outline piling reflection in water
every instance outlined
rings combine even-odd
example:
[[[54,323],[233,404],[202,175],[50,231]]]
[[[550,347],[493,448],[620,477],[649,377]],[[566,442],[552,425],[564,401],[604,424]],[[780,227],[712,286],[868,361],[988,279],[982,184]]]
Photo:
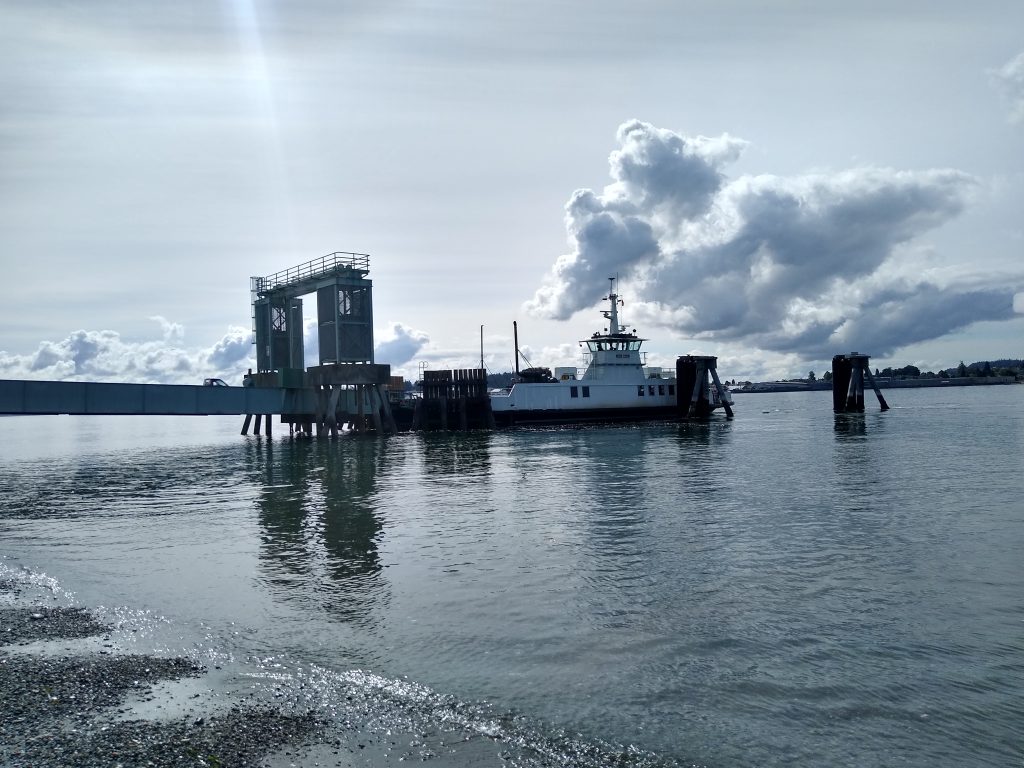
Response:
[[[6,504],[27,519],[90,519],[96,517],[115,518],[125,514],[151,518],[166,515],[205,514],[211,504],[233,494],[241,480],[232,470],[229,458],[236,449],[229,447],[216,447],[201,451],[186,447],[168,450],[139,451],[128,459],[117,453],[46,460],[20,466],[16,472],[7,473],[0,469],[0,484]],[[182,476],[189,476],[192,483],[182,488]]]
[[[423,453],[423,466],[427,475],[451,475],[463,477],[469,477],[486,482],[490,472],[490,443],[493,438],[493,432],[480,430],[465,432],[425,432],[417,434]]]
[[[864,437],[866,434],[865,415],[856,413],[849,414],[843,413],[834,415],[834,430],[837,440],[841,440],[851,438]]]
[[[319,608],[340,619],[360,625],[373,624],[376,613],[387,606],[391,595],[382,571],[377,542],[383,527],[378,517],[374,499],[378,475],[386,470],[386,443],[375,437],[354,436],[350,439],[312,442],[299,440],[276,444],[254,443],[250,449],[251,466],[259,472],[263,481],[256,501],[262,534],[261,551],[265,582],[282,600],[313,601]]]
[[[890,461],[886,465],[880,457],[882,453],[880,441],[884,441],[886,434],[886,423],[890,417],[880,413],[868,414],[848,413],[834,415],[833,465],[837,486],[844,494],[849,494],[854,504],[879,505],[883,500],[871,497],[874,491],[882,481],[885,473],[899,473],[900,467]]]

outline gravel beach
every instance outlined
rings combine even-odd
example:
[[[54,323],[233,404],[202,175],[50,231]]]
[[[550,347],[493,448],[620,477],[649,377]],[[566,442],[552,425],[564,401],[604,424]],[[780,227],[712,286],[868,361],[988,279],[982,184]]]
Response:
[[[13,767],[116,766],[252,766],[288,763],[302,748],[325,743],[323,723],[314,713],[286,713],[260,705],[241,703],[222,711],[156,719],[125,719],[129,700],[153,702],[160,697],[152,691],[156,683],[204,676],[206,669],[186,659],[120,653],[109,650],[109,643],[97,642],[94,650],[60,645],[65,641],[87,638],[106,639],[110,629],[81,608],[36,606],[0,608],[0,700],[4,702],[0,725],[0,765]],[[9,579],[0,581],[0,595],[15,596],[20,587]],[[349,765],[336,744],[332,762],[317,762],[322,765]]]
[[[209,668],[191,659],[125,651],[117,636],[136,631],[131,627],[111,627],[84,608],[44,604],[58,597],[12,578],[0,578],[0,768],[47,768],[157,766],[220,766],[372,768],[427,761],[437,768],[517,764],[506,754],[509,744],[461,728],[417,725],[356,690],[334,694],[341,706],[326,709],[295,697],[274,681],[255,686],[247,676],[242,685],[218,665]]]

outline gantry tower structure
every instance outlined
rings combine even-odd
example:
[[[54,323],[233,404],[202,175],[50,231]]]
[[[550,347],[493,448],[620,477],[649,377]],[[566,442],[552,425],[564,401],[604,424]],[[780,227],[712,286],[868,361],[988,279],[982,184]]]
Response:
[[[390,366],[374,364],[372,283],[369,279],[369,255],[338,251],[265,277],[251,277],[252,311],[254,342],[257,348],[257,374],[246,377],[252,386],[279,386],[288,389],[313,389],[317,404],[314,413],[282,413],[282,420],[309,430],[314,423],[318,432],[325,427],[335,431],[340,421],[363,423],[368,416],[378,429],[396,430],[385,390],[390,378]],[[316,295],[318,335],[318,365],[305,367],[302,296],[312,293]]]
[[[304,369],[304,359],[302,295],[316,294],[319,345],[319,364],[350,363],[373,363],[372,281],[366,278],[369,272],[369,255],[359,253],[335,252],[268,276],[251,278],[252,310],[254,338],[257,349],[257,370],[261,373],[286,369]]]

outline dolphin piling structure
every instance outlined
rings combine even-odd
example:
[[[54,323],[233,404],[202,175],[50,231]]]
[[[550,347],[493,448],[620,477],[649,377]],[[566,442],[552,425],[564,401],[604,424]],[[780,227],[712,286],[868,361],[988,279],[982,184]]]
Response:
[[[873,389],[883,412],[890,409],[870,371],[868,355],[853,352],[845,355],[837,355],[833,357],[832,365],[833,377],[833,412],[844,413],[865,412],[864,394],[865,377]]]

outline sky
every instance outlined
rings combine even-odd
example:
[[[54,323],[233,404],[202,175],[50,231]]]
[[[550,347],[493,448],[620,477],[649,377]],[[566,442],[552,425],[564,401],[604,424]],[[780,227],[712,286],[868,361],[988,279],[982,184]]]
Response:
[[[648,364],[672,366],[678,354],[711,354],[725,379],[781,379],[828,370],[833,354],[870,353],[873,367],[916,365],[925,371],[1024,354],[1024,2],[913,0],[906,2],[607,0],[549,2],[181,0],[174,2],[0,0],[0,274],[6,290],[0,313],[0,377],[192,383],[214,375],[235,384],[254,361],[249,281],[339,250],[370,254],[377,361],[412,379],[424,368],[476,367],[482,355],[492,373],[513,368],[512,322],[530,365],[580,365],[579,341],[607,325],[599,312],[616,276],[623,323],[647,340]],[[304,303],[310,339],[315,338],[315,298]]]

